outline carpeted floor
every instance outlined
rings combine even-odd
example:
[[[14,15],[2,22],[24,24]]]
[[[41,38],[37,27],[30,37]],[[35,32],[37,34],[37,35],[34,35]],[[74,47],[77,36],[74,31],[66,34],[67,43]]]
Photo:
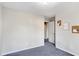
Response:
[[[66,52],[61,50],[54,47],[54,45],[48,42],[47,43],[46,41],[45,46],[43,46],[31,49],[22,51],[21,52],[11,53],[13,54],[8,54],[5,56],[74,56]]]

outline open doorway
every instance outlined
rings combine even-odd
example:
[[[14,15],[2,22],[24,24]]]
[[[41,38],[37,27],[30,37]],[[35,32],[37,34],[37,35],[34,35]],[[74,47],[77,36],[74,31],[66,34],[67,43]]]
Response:
[[[48,40],[48,22],[44,22],[44,42],[47,42]]]
[[[50,17],[47,22],[44,22],[44,32],[45,36],[43,37],[45,37],[44,41],[47,42],[47,41],[51,43],[55,46],[56,46],[56,26],[55,21],[55,17]]]

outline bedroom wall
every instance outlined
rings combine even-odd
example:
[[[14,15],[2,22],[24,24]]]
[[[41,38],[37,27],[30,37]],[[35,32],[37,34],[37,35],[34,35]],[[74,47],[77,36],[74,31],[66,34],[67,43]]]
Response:
[[[2,45],[3,43],[2,51],[2,55],[4,55],[10,53],[11,53],[25,49],[28,49],[36,47],[43,46],[44,44],[44,18],[42,18],[33,14],[27,12],[23,12],[7,8],[3,8],[3,23],[4,21],[3,30],[3,40]]]
[[[58,27],[60,26],[56,25],[56,47],[63,50],[68,52],[74,55],[79,55],[79,34],[78,33],[76,34],[77,33],[72,33],[72,27],[71,29],[72,25],[79,25],[79,3],[62,3],[55,8],[57,8],[56,11],[56,22],[58,20],[62,20],[62,26]],[[68,23],[69,25],[69,29],[65,30],[63,26],[64,23]]]
[[[1,50],[2,46],[2,7],[0,5],[0,54],[1,56],[1,52],[2,48]]]

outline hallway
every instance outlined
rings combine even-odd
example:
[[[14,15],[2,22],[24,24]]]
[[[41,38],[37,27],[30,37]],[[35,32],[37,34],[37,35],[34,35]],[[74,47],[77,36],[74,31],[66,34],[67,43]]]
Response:
[[[18,52],[6,55],[7,56],[72,56],[72,55],[68,53],[54,47],[51,43],[47,42],[46,41],[45,46],[43,46],[31,49],[22,51],[20,52]]]

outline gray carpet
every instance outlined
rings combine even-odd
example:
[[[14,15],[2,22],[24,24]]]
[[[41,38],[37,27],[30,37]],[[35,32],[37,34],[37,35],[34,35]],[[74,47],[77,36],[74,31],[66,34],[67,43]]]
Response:
[[[13,54],[8,54],[5,56],[74,56],[66,52],[61,50],[54,47],[54,45],[48,42],[47,43],[46,41],[45,46],[43,46],[31,49],[22,51],[21,52],[11,53]]]

